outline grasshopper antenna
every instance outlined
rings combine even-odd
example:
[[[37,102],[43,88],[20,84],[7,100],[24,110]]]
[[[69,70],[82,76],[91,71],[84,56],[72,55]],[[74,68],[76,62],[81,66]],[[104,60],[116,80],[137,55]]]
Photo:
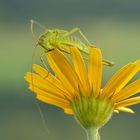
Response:
[[[32,19],[30,20],[30,24],[31,22],[30,27],[32,35],[35,39],[37,38],[34,32],[34,24],[38,25],[40,27],[45,30],[46,30],[46,27],[41,24],[38,22]]]
[[[43,125],[47,133],[50,133],[49,130],[46,125],[46,121],[44,117],[43,113],[40,106],[39,107],[39,103],[38,103],[36,98],[34,98],[34,101],[36,106],[41,118],[42,122]],[[37,42],[35,45],[35,47],[33,51],[31,63],[31,80],[33,91],[35,94],[34,86],[33,75],[33,71],[32,67],[34,62],[35,54],[39,46]]]

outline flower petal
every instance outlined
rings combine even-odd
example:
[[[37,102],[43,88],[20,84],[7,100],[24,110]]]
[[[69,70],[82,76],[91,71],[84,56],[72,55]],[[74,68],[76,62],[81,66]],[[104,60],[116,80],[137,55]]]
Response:
[[[69,104],[69,101],[64,98],[62,98],[58,96],[56,96],[56,95],[45,91],[38,88],[34,86],[34,88],[31,84],[29,87],[29,89],[35,93],[37,94],[35,95],[40,95],[50,99],[55,100],[64,104],[67,105]]]
[[[95,96],[98,96],[100,90],[102,77],[102,56],[101,52],[99,48],[92,48],[90,54],[88,64],[88,76],[90,84],[90,87],[93,88],[93,93],[94,91]]]
[[[67,90],[69,92],[74,95],[76,95],[77,92],[78,94],[78,88],[80,84],[79,81],[78,77],[75,72],[72,66],[66,58],[61,52],[56,49],[55,50],[48,53],[47,54],[48,61],[50,65],[53,70],[64,86]]]
[[[112,96],[116,91],[116,93],[120,91],[128,82],[140,69],[140,62],[135,62],[137,63],[130,63],[125,66],[116,73],[108,83],[107,83],[102,92],[102,96],[106,96],[107,97]]]
[[[128,113],[134,114],[135,113],[132,109],[125,107],[120,107],[115,110]]]
[[[71,115],[74,115],[74,113],[72,109],[70,108],[65,108],[64,111],[64,113]]]
[[[43,68],[40,66],[36,64],[34,64],[33,67],[32,67],[35,72],[39,74],[42,78],[46,79],[47,78],[48,80],[48,76],[50,78],[54,76],[48,71],[48,70]],[[55,83],[57,79],[55,78],[54,77],[55,81]],[[51,78],[51,80],[52,80],[52,79]]]
[[[116,103],[115,105],[115,108],[124,107],[129,106],[140,103],[140,96],[132,98]]]
[[[122,100],[129,97],[134,95],[138,93],[139,91],[140,93],[140,79],[138,80],[137,80],[134,82],[130,84],[119,92],[117,93],[113,96],[113,100],[116,102],[120,100]]]
[[[39,94],[37,94],[36,98],[41,101],[49,104],[54,105],[56,106],[64,109],[65,108],[69,108],[69,105],[67,105],[64,103],[57,100],[55,100],[51,98],[46,97]]]
[[[90,90],[89,85],[88,77],[86,69],[84,62],[84,61],[81,54],[77,48],[73,47],[71,47],[71,55],[73,62],[75,70],[82,84],[82,87],[80,88],[84,88],[83,91],[84,89],[83,93],[88,94],[89,94]]]
[[[28,81],[30,85],[37,87],[38,87],[38,88],[50,93],[62,98],[65,98],[66,97],[70,99],[70,98],[65,91],[64,91],[60,89],[56,86],[51,83],[50,83],[44,79],[39,76],[35,74],[31,73],[28,72],[25,77],[26,81]]]
[[[33,70],[41,76],[44,80],[49,82],[50,84],[55,86],[56,87],[57,87],[60,91],[61,89],[64,94],[65,95],[70,96],[68,97],[72,99],[72,95],[68,92],[62,84],[61,81],[60,81],[50,73],[50,72],[38,65],[34,64],[33,66]]]

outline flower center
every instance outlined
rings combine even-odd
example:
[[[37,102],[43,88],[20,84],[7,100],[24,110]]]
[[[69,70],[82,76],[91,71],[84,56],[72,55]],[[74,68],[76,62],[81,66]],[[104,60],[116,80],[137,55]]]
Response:
[[[100,97],[102,96],[95,97],[91,94],[90,96],[86,97],[81,94],[80,95],[79,97],[74,99],[72,103],[72,107],[75,114],[76,119],[78,120],[83,127],[87,129],[88,128],[92,127],[100,129],[99,128],[101,127],[111,118],[113,110],[113,104],[111,100],[112,99],[105,99]]]

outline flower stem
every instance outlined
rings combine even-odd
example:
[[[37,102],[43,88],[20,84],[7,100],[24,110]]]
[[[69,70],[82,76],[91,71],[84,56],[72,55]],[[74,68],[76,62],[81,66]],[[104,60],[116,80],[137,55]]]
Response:
[[[97,128],[95,128],[91,127],[91,128],[86,129],[88,140],[100,140],[100,138],[99,133]]]

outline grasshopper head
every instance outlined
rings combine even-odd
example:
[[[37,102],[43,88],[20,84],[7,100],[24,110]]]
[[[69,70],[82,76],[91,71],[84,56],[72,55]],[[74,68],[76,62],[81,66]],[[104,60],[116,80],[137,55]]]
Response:
[[[45,49],[47,50],[51,49],[51,43],[50,43],[52,39],[53,37],[54,39],[53,35],[54,36],[52,33],[52,30],[48,30],[48,31],[42,34],[39,38],[37,44],[38,42],[38,46],[39,45]]]

